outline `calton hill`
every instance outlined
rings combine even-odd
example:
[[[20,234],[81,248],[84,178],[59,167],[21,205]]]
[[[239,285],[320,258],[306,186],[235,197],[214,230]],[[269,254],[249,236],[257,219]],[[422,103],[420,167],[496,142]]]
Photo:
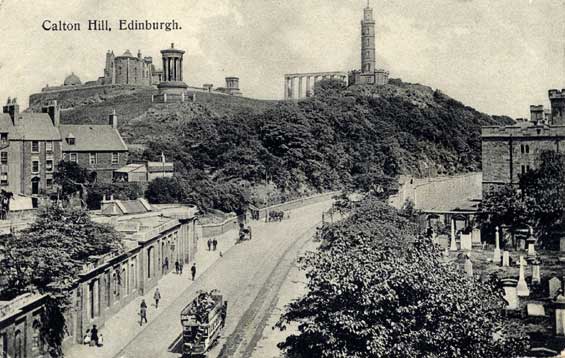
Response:
[[[47,207],[24,233],[5,237],[2,246],[2,299],[8,299],[25,292],[51,293],[53,298],[43,320],[42,338],[53,357],[62,355],[60,344],[64,334],[65,287],[78,275],[78,269],[90,255],[122,251],[119,234],[110,227],[91,222],[85,209],[98,209],[104,194],[128,200],[144,196],[152,203],[184,203],[197,205],[205,218],[245,212],[250,206],[261,207],[316,193],[339,190],[333,209],[342,212],[344,219],[320,228],[321,247],[298,261],[307,276],[307,293],[286,307],[277,327],[296,327],[279,346],[290,357],[521,357],[542,340],[555,350],[562,343],[553,334],[553,308],[548,308],[544,315],[533,317],[516,308],[511,311],[502,280],[518,277],[519,244],[499,238],[498,245],[510,251],[515,264],[504,267],[493,261],[496,228],[531,228],[541,260],[556,258],[559,237],[554,234],[562,228],[565,182],[565,162],[559,153],[542,153],[539,167],[522,176],[518,186],[505,186],[483,198],[476,223],[482,227],[484,244],[468,253],[446,251],[442,233],[450,233],[449,223],[432,234],[410,201],[399,211],[388,205],[387,198],[397,192],[399,175],[422,177],[481,171],[481,126],[511,124],[513,119],[486,115],[426,86],[394,80],[382,87],[362,86],[345,87],[341,81],[327,80],[317,83],[314,96],[300,101],[263,101],[223,96],[205,96],[189,103],[151,104],[150,93],[140,92],[110,94],[92,99],[62,98],[62,123],[97,123],[113,110],[120,114],[119,128],[131,149],[130,160],[159,160],[163,156],[176,165],[174,178],[157,178],[146,186],[127,183],[99,184],[93,174],[73,164],[60,163],[55,181],[60,185],[63,202],[79,195],[84,204],[82,209]],[[560,272],[559,262],[542,266],[543,280],[536,284],[527,279],[535,302],[548,301],[546,269]],[[362,200],[351,200],[350,193],[362,194]]]

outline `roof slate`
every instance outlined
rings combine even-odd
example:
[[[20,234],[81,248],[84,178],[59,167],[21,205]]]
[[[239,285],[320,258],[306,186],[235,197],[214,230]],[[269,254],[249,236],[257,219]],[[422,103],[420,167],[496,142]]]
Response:
[[[63,151],[128,151],[127,147],[125,143],[117,130],[110,125],[60,125],[61,136],[63,140],[62,147]],[[65,139],[71,134],[75,136],[75,145],[69,145]]]
[[[53,123],[50,117],[47,113],[18,113],[15,126],[9,114],[3,113],[0,114],[0,132],[8,132],[8,140],[61,140],[61,135]]]

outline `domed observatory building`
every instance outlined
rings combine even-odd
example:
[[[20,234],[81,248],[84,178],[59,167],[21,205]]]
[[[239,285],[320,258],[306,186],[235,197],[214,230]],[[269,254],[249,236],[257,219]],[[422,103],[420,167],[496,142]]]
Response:
[[[82,83],[79,77],[76,75],[73,73],[65,78],[63,85],[66,86],[73,86],[82,85]]]

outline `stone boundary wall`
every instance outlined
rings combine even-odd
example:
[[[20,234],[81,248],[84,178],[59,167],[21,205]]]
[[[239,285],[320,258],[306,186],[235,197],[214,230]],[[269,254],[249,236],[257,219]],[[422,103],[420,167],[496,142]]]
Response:
[[[260,220],[265,218],[267,212],[273,210],[283,211],[290,210],[324,201],[339,193],[338,191],[334,191],[294,200],[259,209],[259,218]],[[201,225],[202,232],[200,237],[206,238],[218,236],[228,231],[240,228],[239,227],[239,222],[237,216],[226,219],[223,223]]]
[[[401,179],[405,182],[402,182],[398,194],[391,196],[388,203],[399,210],[407,200],[413,201],[416,209],[424,210],[438,207],[443,203],[453,202],[453,198],[470,199],[480,199],[482,195],[482,172],[469,173],[452,176],[419,179],[409,177]]]

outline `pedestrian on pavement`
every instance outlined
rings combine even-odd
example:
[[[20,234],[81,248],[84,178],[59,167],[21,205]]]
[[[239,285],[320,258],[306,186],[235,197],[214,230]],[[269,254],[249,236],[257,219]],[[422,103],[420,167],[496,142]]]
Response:
[[[180,274],[180,265],[177,259],[175,262],[175,270],[176,274]]]
[[[196,273],[196,267],[194,262],[191,268],[191,271],[192,281],[194,281]]]
[[[208,251],[211,251],[212,241],[211,239],[208,239],[207,243],[208,249]]]
[[[144,299],[142,299],[140,306],[140,327],[143,323],[144,320],[146,324],[147,322],[148,324],[147,317],[147,304],[146,304]]]
[[[87,330],[83,339],[83,343],[86,345],[90,345],[91,340],[91,336],[90,329],[87,329]]]
[[[215,250],[216,252],[216,249],[218,242],[216,238],[214,238],[212,242],[214,252]]]
[[[161,299],[161,295],[158,287],[157,287],[154,294],[155,306],[157,310],[158,308],[159,300]]]
[[[165,270],[168,271],[169,269],[169,261],[168,257],[165,257],[165,264],[164,262],[165,266]]]
[[[95,345],[98,346],[98,330],[96,325],[93,325],[93,327],[91,330],[91,336],[90,345],[93,346]]]
[[[98,340],[98,347],[102,347],[103,345],[103,336],[104,335],[100,334]]]
[[[183,264],[182,260],[179,264],[180,272],[181,276],[182,275],[183,271],[184,262]]]

